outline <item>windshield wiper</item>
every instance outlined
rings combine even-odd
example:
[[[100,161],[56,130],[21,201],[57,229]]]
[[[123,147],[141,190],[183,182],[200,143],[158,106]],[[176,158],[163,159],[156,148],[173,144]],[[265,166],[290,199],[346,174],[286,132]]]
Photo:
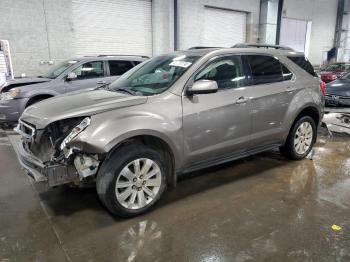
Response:
[[[113,89],[113,91],[117,92],[121,92],[119,91],[124,92],[125,92],[131,95],[136,95],[136,92],[132,90],[125,88],[116,88],[118,89]]]
[[[99,85],[99,86],[95,88],[95,90],[104,89],[109,90],[107,91],[112,91],[109,89],[109,85],[111,84],[107,83],[105,84]]]

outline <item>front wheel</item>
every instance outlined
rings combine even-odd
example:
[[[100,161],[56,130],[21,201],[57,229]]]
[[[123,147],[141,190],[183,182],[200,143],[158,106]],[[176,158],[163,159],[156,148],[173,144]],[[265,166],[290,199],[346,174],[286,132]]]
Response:
[[[280,148],[281,153],[282,153],[289,158],[295,160],[300,160],[306,157],[310,152],[316,140],[317,134],[317,130],[315,122],[310,116],[303,116],[297,121],[293,125],[286,141],[285,145]]]
[[[112,214],[122,217],[133,217],[148,211],[160,198],[166,188],[166,173],[168,170],[163,154],[157,150],[143,145],[128,145],[117,150],[112,154],[110,158],[105,161],[98,174],[96,184],[99,197],[102,202]]]

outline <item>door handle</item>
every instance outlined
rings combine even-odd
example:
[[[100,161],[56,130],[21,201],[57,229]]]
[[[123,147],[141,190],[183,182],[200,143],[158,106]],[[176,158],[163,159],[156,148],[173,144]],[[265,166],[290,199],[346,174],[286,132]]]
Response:
[[[242,104],[248,102],[249,99],[242,96],[240,97],[236,100],[236,104]]]
[[[98,81],[97,84],[106,84],[106,81]]]

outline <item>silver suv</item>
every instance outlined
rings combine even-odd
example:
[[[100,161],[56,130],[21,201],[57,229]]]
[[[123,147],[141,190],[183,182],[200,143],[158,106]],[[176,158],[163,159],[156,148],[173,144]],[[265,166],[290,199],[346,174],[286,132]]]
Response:
[[[323,116],[324,98],[319,79],[315,75],[312,67],[303,54],[287,50],[252,48],[214,48],[182,51],[155,57],[135,67],[108,86],[94,90],[60,96],[46,100],[26,109],[22,116],[16,129],[23,139],[15,143],[21,164],[36,181],[44,181],[51,186],[66,184],[81,186],[92,183],[96,186],[100,200],[110,212],[120,217],[131,217],[149,210],[161,197],[169,185],[176,186],[177,175],[240,158],[277,147],[289,158],[299,160],[308,155],[316,139],[317,129]]]
[[[99,55],[101,56],[77,58],[65,61],[54,66],[47,72],[41,76],[28,78],[21,78],[8,81],[4,86],[0,87],[0,123],[13,123],[17,121],[25,108],[42,100],[65,93],[87,88],[91,88],[110,83],[127,71],[148,58],[143,56],[115,56]]]

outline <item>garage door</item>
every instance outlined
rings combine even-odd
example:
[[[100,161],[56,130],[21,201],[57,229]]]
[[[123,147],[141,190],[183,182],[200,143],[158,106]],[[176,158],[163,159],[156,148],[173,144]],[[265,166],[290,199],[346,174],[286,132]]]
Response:
[[[238,43],[246,42],[246,13],[220,9],[205,7],[204,14],[204,26],[202,32],[202,45],[207,46],[217,46],[228,47]]]
[[[304,52],[305,52],[306,43],[307,31],[307,21],[287,18],[282,18],[281,28],[280,39],[280,44],[286,46],[288,46],[292,48],[297,51]]]
[[[152,55],[152,31],[151,8],[151,0],[72,0],[72,6],[73,28],[74,32],[73,34],[75,53],[78,56],[105,54],[127,54]]]

